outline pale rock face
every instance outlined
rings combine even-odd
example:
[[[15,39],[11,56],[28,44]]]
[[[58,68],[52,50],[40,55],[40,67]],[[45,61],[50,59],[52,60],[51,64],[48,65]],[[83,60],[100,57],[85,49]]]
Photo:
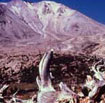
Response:
[[[8,47],[9,44],[9,47],[21,47],[34,46],[38,46],[38,48],[42,49],[46,47],[46,49],[48,49],[52,48],[56,50],[60,50],[65,52],[67,51],[82,52],[86,51],[91,51],[98,54],[99,51],[95,49],[98,46],[101,48],[103,54],[104,49],[105,51],[104,46],[100,47],[100,44],[102,45],[104,42],[105,26],[96,22],[77,11],[69,8],[59,3],[57,3],[50,1],[44,1],[36,3],[29,3],[24,1],[18,0],[14,0],[8,3],[0,3],[0,11],[4,15],[0,15],[0,43],[0,47]],[[4,8],[1,7],[4,6]]]

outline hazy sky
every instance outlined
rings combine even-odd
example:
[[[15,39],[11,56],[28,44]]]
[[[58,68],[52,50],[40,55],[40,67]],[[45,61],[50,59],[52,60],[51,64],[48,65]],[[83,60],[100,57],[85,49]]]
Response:
[[[59,2],[71,8],[75,9],[88,16],[104,24],[105,24],[105,0],[48,0],[51,1]],[[44,0],[24,0],[26,1],[35,2],[42,1]],[[11,1],[9,0],[0,0],[1,1]]]

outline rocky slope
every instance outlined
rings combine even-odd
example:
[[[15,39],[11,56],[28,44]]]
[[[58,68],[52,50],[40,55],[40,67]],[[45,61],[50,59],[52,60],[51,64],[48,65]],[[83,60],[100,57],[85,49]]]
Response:
[[[0,47],[13,48],[28,48],[32,46],[31,50],[33,50],[33,48],[43,49],[47,50],[51,48],[54,48],[55,50],[66,51],[84,52],[84,51],[88,52],[92,52],[97,49],[96,46],[98,46],[104,42],[105,29],[105,25],[100,24],[93,20],[87,17],[79,12],[75,10],[73,10],[61,4],[49,1],[44,1],[37,3],[30,3],[16,0],[8,3],[1,3],[0,6]],[[95,53],[99,54],[96,52],[95,52]]]

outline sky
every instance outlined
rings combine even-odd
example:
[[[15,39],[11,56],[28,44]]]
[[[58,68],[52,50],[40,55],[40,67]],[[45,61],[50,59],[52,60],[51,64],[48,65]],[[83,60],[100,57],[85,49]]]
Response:
[[[53,1],[64,4],[65,5],[73,9],[77,10],[82,13],[91,18],[101,23],[105,24],[105,0],[50,0],[48,1]],[[23,1],[35,2],[44,1],[42,0],[25,0]],[[2,2],[6,2],[11,0],[0,0]]]

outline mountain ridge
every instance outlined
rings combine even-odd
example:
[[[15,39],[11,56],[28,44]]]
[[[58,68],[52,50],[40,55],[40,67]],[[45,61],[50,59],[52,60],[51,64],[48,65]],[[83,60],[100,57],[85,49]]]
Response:
[[[84,51],[87,52],[87,50],[93,52],[98,46],[100,49],[100,45],[103,45],[104,41],[105,30],[105,26],[95,21],[75,10],[69,8],[61,4],[50,1],[44,1],[36,3],[30,3],[28,2],[15,0],[7,3],[0,3],[0,18],[2,18],[0,21],[0,43],[1,49],[5,47],[6,48],[23,48],[27,46],[26,48],[31,46],[34,48],[46,49],[47,50],[51,48],[62,51],[84,52]]]

